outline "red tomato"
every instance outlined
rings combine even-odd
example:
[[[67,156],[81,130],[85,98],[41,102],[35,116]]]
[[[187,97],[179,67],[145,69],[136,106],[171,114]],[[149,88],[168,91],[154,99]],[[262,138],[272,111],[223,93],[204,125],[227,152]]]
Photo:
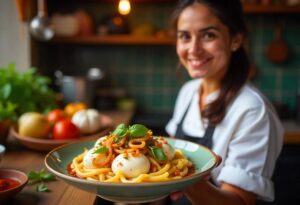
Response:
[[[70,119],[63,119],[54,124],[53,131],[53,139],[70,139],[79,138],[80,136],[80,132],[78,128],[72,123]]]
[[[51,110],[47,115],[47,118],[49,122],[54,124],[55,123],[62,119],[66,118],[66,116],[63,110],[59,109],[53,109],[55,110]]]

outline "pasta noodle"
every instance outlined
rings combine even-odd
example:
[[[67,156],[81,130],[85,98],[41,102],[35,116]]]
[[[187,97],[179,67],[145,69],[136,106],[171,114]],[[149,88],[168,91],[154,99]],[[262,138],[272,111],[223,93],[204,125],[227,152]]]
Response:
[[[106,136],[100,138],[90,150],[85,150],[73,159],[69,167],[69,174],[81,178],[94,181],[121,183],[159,182],[182,178],[191,174],[195,171],[192,162],[188,160],[180,150],[174,150],[163,137],[155,137],[152,135],[152,131],[142,125],[134,125],[128,128],[123,123],[117,127],[115,131]]]

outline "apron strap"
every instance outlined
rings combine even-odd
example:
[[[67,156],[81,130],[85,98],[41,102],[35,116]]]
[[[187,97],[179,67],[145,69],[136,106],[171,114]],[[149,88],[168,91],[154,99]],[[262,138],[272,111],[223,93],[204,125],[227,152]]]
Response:
[[[209,124],[206,129],[204,134],[202,138],[197,137],[189,136],[184,133],[182,126],[183,126],[183,122],[191,105],[192,101],[192,99],[191,99],[180,121],[178,125],[177,124],[177,129],[175,135],[177,138],[186,140],[194,142],[210,148],[212,147],[212,138],[214,133],[215,127],[215,126]]]

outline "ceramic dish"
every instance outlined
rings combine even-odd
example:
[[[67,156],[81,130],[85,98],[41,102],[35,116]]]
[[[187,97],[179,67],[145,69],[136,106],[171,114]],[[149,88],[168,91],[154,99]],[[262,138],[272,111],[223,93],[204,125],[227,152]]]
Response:
[[[0,202],[6,201],[7,200],[15,195],[21,191],[27,183],[28,182],[28,178],[26,174],[20,171],[12,169],[0,169],[0,179],[10,179],[18,181],[19,183],[17,186],[3,191],[0,191]]]
[[[85,140],[91,139],[90,140],[99,138],[99,136],[102,136],[108,133],[112,128],[112,120],[109,116],[102,115],[101,122],[102,127],[97,133],[90,135],[82,135],[80,138],[76,139],[67,139],[55,140],[50,138],[50,137],[46,139],[36,138],[29,137],[20,135],[17,131],[17,128],[13,125],[10,129],[10,135],[12,136],[23,145],[28,148],[39,151],[49,151],[59,146],[76,141],[80,141]]]
[[[140,183],[131,184],[121,183],[114,183],[90,181],[74,177],[68,175],[67,167],[74,157],[83,152],[84,148],[91,148],[94,144],[96,140],[69,144],[62,146],[51,151],[45,158],[45,164],[49,171],[51,172],[61,179],[73,186],[86,191],[92,192],[103,198],[114,202],[133,203],[141,203],[153,201],[162,198],[175,191],[180,190],[198,181],[221,163],[221,158],[216,155],[210,150],[207,148],[191,142],[175,139],[166,138],[169,143],[176,149],[181,149],[186,156],[192,161],[196,169],[195,173],[189,176],[180,179],[162,182]]]

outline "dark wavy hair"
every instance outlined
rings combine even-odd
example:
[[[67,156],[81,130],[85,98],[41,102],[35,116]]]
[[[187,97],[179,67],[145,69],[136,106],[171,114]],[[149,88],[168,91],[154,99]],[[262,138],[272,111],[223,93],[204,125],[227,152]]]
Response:
[[[245,84],[248,78],[250,70],[250,63],[245,49],[242,44],[239,49],[233,52],[229,67],[221,83],[220,95],[216,100],[206,106],[204,110],[201,111],[201,115],[208,120],[210,124],[215,125],[221,122],[225,115],[226,109],[233,100],[239,91],[241,87]],[[172,18],[172,24],[175,31],[177,30],[177,24],[179,16],[184,9],[189,6],[196,3],[202,4],[208,6],[219,20],[226,26],[228,27],[231,36],[241,33],[246,37],[247,33],[247,29],[243,17],[244,16],[242,6],[240,0],[179,0],[179,1],[173,13]]]

